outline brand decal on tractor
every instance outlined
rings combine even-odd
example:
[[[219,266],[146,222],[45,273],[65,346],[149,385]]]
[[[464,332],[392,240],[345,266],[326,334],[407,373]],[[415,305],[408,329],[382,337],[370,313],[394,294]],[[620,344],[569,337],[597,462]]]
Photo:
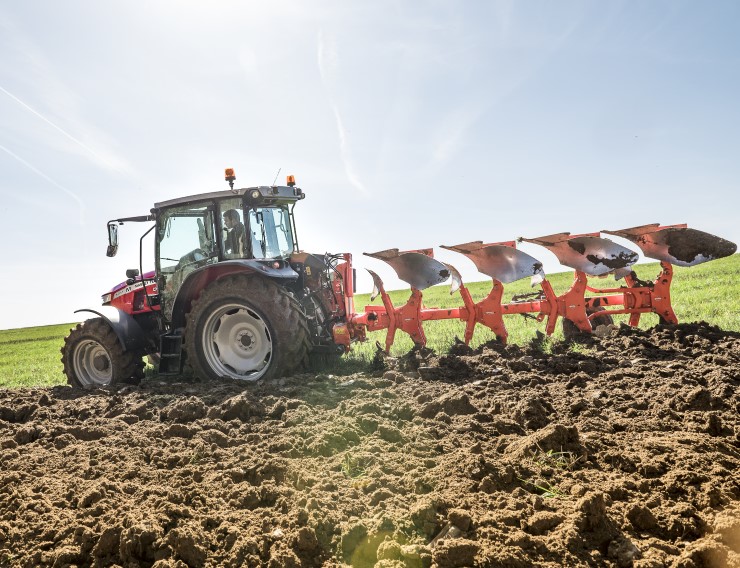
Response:
[[[127,286],[124,288],[113,294],[113,299],[118,298],[135,290],[140,289],[145,285],[148,287],[153,285],[152,293],[156,293],[156,286],[154,280],[146,280],[143,285],[141,282],[139,282],[133,285]],[[105,298],[106,297],[110,298],[110,294],[106,294]]]

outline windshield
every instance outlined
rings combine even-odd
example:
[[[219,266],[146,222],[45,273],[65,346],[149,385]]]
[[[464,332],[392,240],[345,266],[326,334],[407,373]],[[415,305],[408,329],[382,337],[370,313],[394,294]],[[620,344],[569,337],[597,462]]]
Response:
[[[248,216],[252,253],[254,258],[269,258],[286,257],[293,253],[294,247],[289,212],[287,206],[280,207],[261,207],[250,209]]]

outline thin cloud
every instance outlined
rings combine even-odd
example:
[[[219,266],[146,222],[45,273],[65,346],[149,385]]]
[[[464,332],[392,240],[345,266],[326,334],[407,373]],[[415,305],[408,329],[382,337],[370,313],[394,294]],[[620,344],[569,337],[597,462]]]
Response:
[[[84,206],[82,201],[76,193],[60,184],[28,162],[1,144],[0,149],[30,170],[49,183],[60,190],[74,201],[76,202],[79,208],[79,213],[80,225],[84,226]]]
[[[117,171],[121,171],[121,167],[113,163],[109,160],[62,128],[56,124],[22,100],[1,86],[0,91],[6,95],[25,109],[46,123],[62,134],[70,140],[85,150],[103,164],[109,168]]]
[[[465,144],[467,133],[471,126],[476,123],[484,113],[488,104],[486,103],[479,105],[483,108],[477,108],[463,107],[451,112],[448,118],[440,127],[434,138],[436,142],[432,153],[433,157],[433,166],[440,167],[450,161]],[[475,107],[475,103],[470,103],[470,106]]]
[[[368,195],[368,191],[360,180],[356,172],[351,155],[351,151],[347,133],[344,127],[340,111],[332,95],[329,84],[336,72],[338,58],[336,48],[331,41],[327,44],[324,40],[323,31],[319,31],[317,53],[319,72],[323,85],[328,95],[329,101],[335,116],[339,140],[340,154],[346,175],[351,185],[364,195]]]
[[[545,47],[542,53],[528,66],[522,66],[514,76],[505,82],[498,84],[495,91],[480,92],[470,97],[463,106],[453,110],[437,130],[436,135],[432,138],[435,142],[433,147],[432,162],[429,167],[434,172],[452,159],[465,144],[468,132],[491,108],[512,95],[535,76],[543,68],[549,63],[556,53],[560,51],[581,24],[584,16],[581,15],[573,21]],[[507,1],[497,5],[502,37],[505,43],[515,25],[513,14],[513,4]]]
[[[28,86],[28,90],[22,92],[32,91],[37,98],[43,101],[41,108],[32,106],[18,95],[0,85],[0,91],[25,111],[49,126],[81,150],[80,155],[88,157],[97,166],[122,174],[134,181],[138,185],[142,185],[127,160],[108,148],[109,144],[107,135],[81,116],[79,105],[80,97],[70,89],[64,79],[58,77],[58,68],[50,63],[41,47],[43,40],[28,35],[22,26],[17,25],[9,15],[0,11],[0,46],[3,50],[4,57],[0,66],[0,74],[4,77],[3,81],[7,86],[9,80],[15,84]],[[64,117],[67,130],[54,121],[54,117]],[[73,130],[68,125],[74,125]]]
[[[367,191],[354,170],[350,156],[350,152],[346,134],[338,109],[334,105],[334,110],[340,142],[340,154],[342,157],[345,172],[351,184],[356,187],[359,191],[365,195],[367,195]]]

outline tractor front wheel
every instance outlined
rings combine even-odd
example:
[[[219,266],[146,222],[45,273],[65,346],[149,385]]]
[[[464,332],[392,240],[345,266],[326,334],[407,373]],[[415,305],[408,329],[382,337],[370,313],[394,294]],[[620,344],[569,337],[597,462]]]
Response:
[[[61,352],[63,368],[69,384],[76,387],[89,388],[109,386],[121,383],[138,384],[144,376],[144,365],[141,352],[124,351],[117,337],[107,322],[102,318],[94,318],[76,326],[65,339]]]
[[[287,290],[270,280],[255,275],[234,275],[225,277],[206,288],[194,302],[187,318],[185,336],[185,349],[188,361],[195,375],[203,379],[229,378],[248,381],[273,378],[287,374],[306,364],[308,356],[309,335],[306,317],[300,305]]]

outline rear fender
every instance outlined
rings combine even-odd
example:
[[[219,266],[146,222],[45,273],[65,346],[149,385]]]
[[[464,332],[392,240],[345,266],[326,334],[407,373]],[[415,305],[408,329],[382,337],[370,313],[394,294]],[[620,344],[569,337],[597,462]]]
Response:
[[[147,344],[147,334],[133,317],[125,312],[113,306],[102,306],[95,309],[89,309],[89,308],[77,310],[73,313],[89,312],[103,318],[110,326],[116,335],[124,351],[129,351],[144,348]]]
[[[298,279],[298,275],[287,262],[281,260],[282,267],[274,268],[265,263],[249,259],[238,259],[207,265],[191,273],[186,279],[179,290],[173,306],[171,323],[173,329],[184,327],[186,314],[190,311],[193,300],[198,297],[201,291],[212,283],[226,276],[234,274],[259,274],[267,278],[284,281],[293,281]]]

